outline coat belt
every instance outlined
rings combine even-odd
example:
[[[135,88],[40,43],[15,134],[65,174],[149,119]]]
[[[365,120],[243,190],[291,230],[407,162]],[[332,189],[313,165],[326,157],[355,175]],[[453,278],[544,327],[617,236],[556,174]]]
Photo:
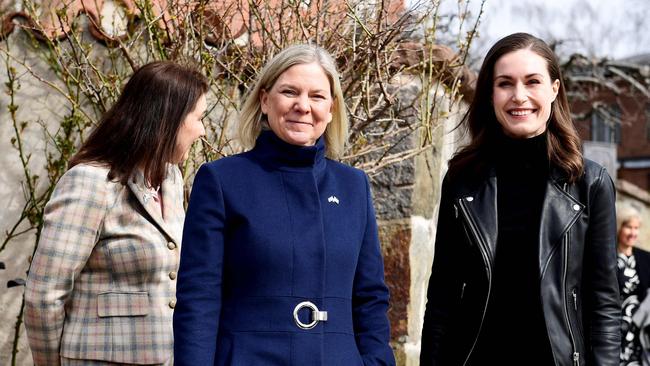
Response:
[[[240,297],[224,300],[222,307],[220,319],[220,330],[235,331],[255,331],[266,332],[270,331],[304,333],[338,333],[353,334],[352,309],[352,304],[350,299],[328,297],[324,298],[285,297],[278,296],[276,297]],[[306,301],[312,302],[321,312],[327,312],[327,320],[318,322],[312,329],[301,329],[294,319],[294,311],[297,305]],[[303,308],[298,313],[301,322],[308,323],[312,321],[311,309]]]

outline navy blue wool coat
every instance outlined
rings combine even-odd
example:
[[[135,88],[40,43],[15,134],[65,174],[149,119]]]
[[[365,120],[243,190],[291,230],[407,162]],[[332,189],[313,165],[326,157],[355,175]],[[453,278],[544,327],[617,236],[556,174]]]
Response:
[[[323,138],[313,147],[294,146],[283,142],[271,131],[262,131],[253,150],[203,165],[197,172],[186,217],[177,288],[177,303],[174,315],[175,365],[299,366],[336,365],[394,365],[395,361],[389,342],[389,322],[387,316],[389,296],[384,280],[383,265],[368,180],[362,171],[325,158]],[[310,301],[328,314],[328,319],[307,330],[299,328],[294,321],[293,310],[302,301]],[[309,309],[299,312],[299,319],[304,323],[311,321]]]

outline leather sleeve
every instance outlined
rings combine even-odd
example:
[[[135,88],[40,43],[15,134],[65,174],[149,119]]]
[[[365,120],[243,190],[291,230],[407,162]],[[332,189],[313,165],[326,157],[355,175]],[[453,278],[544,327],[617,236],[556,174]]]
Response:
[[[621,342],[620,322],[621,318],[621,305],[617,278],[616,247],[615,187],[611,179],[604,169],[601,169],[599,176],[594,182],[590,191],[589,199],[589,220],[585,245],[584,269],[585,283],[589,289],[585,296],[589,321],[588,335],[591,353],[588,365],[619,365],[619,357]]]
[[[440,356],[441,344],[451,325],[451,315],[453,307],[457,304],[456,300],[460,295],[460,283],[452,265],[454,261],[453,247],[456,240],[465,234],[457,231],[458,225],[455,219],[453,199],[450,190],[451,184],[448,178],[444,179],[442,189],[442,194],[438,218],[434,257],[431,276],[429,280],[427,294],[427,301],[421,340],[420,366],[430,366],[440,364]]]

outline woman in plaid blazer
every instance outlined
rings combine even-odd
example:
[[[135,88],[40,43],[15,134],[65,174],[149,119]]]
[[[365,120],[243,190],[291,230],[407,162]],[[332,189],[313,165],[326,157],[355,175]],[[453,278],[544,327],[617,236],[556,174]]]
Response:
[[[191,144],[205,132],[201,120],[206,108],[207,79],[197,71],[171,62],[153,62],[138,69],[126,85],[120,97],[70,162],[68,171],[61,177],[45,209],[43,230],[29,273],[26,290],[26,328],[35,366],[136,364],[143,365],[171,365],[173,361],[172,315],[175,304],[175,286],[183,221],[183,181],[177,164],[186,158]]]

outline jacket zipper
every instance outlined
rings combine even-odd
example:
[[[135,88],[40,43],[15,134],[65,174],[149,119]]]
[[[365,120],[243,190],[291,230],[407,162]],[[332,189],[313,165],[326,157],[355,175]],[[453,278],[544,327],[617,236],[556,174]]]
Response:
[[[576,312],[578,311],[577,304],[577,294],[575,289],[576,288],[572,289],[572,293],[574,304],[574,308]]]
[[[579,366],[580,355],[577,351],[576,343],[569,317],[569,312],[568,308],[569,306],[567,297],[568,295],[567,287],[568,269],[569,247],[569,232],[568,230],[564,237],[564,252],[563,285],[564,307],[565,318],[569,332],[570,337],[573,350],[572,358],[574,366]],[[574,289],[572,293],[574,301],[574,306],[577,312],[577,296]],[[564,183],[563,190],[568,193],[567,184],[568,183]]]
[[[472,233],[482,255],[486,265],[488,281],[488,291],[478,330],[469,352],[463,364],[465,366],[469,360],[478,340],[482,327],[487,309],[491,291],[491,271],[492,273],[491,263],[488,255],[482,244],[478,230],[467,209],[464,204],[463,200],[462,198],[458,200],[461,211]]]
[[[564,271],[563,282],[564,292],[564,306],[565,320],[566,320],[573,349],[573,353],[572,357],[574,366],[579,366],[579,359],[580,355],[577,351],[576,343],[569,317],[569,301],[567,298],[568,293],[567,288],[568,266],[569,244],[569,234],[566,232],[564,242],[565,249],[564,262]],[[574,306],[577,312],[577,296],[574,290],[573,294]]]

